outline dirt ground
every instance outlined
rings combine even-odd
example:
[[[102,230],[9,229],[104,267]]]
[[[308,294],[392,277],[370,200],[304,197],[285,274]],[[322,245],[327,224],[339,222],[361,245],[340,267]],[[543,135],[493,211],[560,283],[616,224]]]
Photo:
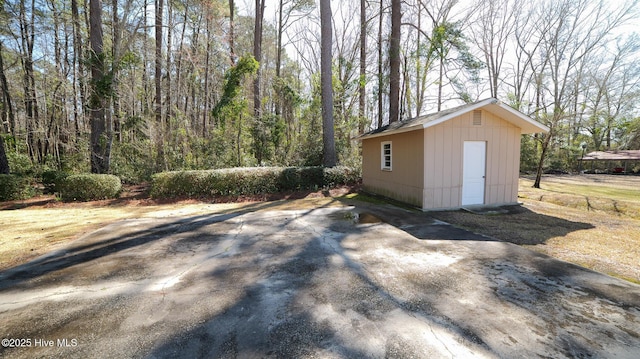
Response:
[[[640,176],[583,175],[579,176],[544,176],[542,190],[531,189],[531,179],[521,178],[521,201],[524,205],[504,215],[484,216],[462,211],[433,213],[434,217],[472,231],[513,243],[601,272],[635,282],[640,283],[640,222]],[[257,196],[193,199],[152,200],[148,198],[145,185],[127,187],[120,199],[82,203],[63,203],[48,195],[22,201],[0,203],[0,225],[3,229],[3,235],[0,239],[0,270],[18,265],[59,247],[79,236],[118,220],[129,218],[161,218],[168,215],[202,214],[209,210],[208,206],[217,203],[230,211],[248,203],[271,201],[283,209],[294,209],[306,206],[323,206],[334,198],[357,192],[359,187],[343,187],[326,191],[303,191]],[[384,202],[364,196],[355,196],[366,201]]]
[[[469,230],[523,246],[527,248],[601,272],[635,282],[640,283],[640,188],[640,176],[593,175],[579,176],[544,176],[541,189],[531,189],[532,180],[521,179],[519,201],[524,204],[520,207],[514,207],[506,212],[484,215],[463,211],[441,212],[432,214],[438,219],[455,224]]]
[[[544,176],[542,184],[543,186],[550,183],[582,185],[586,185],[593,186],[591,185],[619,188],[630,189],[635,191],[640,189],[640,176],[626,175],[606,175],[602,174],[592,175],[588,174],[586,175],[562,175],[558,176],[552,175]],[[636,200],[640,200],[639,196]]]
[[[272,203],[251,203],[232,209],[208,205],[206,213],[122,220],[94,231],[58,250],[0,273],[0,337],[12,339],[0,346],[0,356],[10,358],[56,357],[239,358],[404,358],[603,357],[636,358],[640,340],[640,286],[578,267],[514,245],[452,227],[425,214],[386,205],[360,203],[357,207],[329,198],[324,204],[285,210]]]
[[[0,226],[3,230],[0,240],[0,270],[10,268],[42,255],[86,234],[118,220],[136,218],[159,218],[170,216],[209,213],[211,206],[216,205],[216,210],[232,210],[248,204],[269,201],[272,205],[284,209],[294,209],[300,206],[307,208],[314,206],[322,206],[332,201],[332,198],[339,197],[358,190],[358,188],[345,186],[321,191],[296,191],[266,195],[244,196],[233,196],[195,199],[183,198],[161,199],[151,199],[148,195],[148,186],[144,185],[125,186],[125,191],[118,199],[84,202],[61,202],[52,195],[44,195],[20,201],[0,202]]]

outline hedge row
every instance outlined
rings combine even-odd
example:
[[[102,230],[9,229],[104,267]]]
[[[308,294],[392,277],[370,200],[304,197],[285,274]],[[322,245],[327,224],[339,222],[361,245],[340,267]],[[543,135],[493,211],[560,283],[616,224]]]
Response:
[[[55,187],[59,192],[60,198],[64,201],[86,201],[107,199],[114,198],[118,198],[122,189],[121,181],[119,177],[113,175],[103,174],[79,174],[65,176],[59,180]]]
[[[185,171],[165,172],[156,174],[152,177],[151,190],[151,196],[157,198],[192,197],[211,197],[215,196],[267,194],[291,190],[300,190],[324,188],[345,184],[351,184],[359,181],[359,174],[351,168],[338,166],[333,168],[313,167],[274,167],[240,168],[196,171]]]
[[[33,187],[30,182],[29,178],[13,175],[0,174],[0,201],[20,200],[29,198],[33,196],[35,191]]]
[[[44,189],[44,194],[52,194],[60,192],[62,184],[66,177],[67,177],[71,174],[64,171],[53,170],[49,170],[42,173],[42,182]]]

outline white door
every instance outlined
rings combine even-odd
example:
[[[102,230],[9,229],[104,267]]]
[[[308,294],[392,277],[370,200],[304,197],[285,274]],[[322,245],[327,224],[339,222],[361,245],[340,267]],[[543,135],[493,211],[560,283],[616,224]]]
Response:
[[[465,141],[463,153],[463,174],[462,197],[462,205],[469,205],[484,204],[485,184],[486,142],[482,141]]]

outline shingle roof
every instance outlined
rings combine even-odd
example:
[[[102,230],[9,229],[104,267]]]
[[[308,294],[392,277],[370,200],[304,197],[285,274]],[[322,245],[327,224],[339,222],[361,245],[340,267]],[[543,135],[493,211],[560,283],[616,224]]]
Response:
[[[427,128],[454,118],[465,113],[482,108],[487,111],[492,113],[521,128],[522,133],[532,133],[549,132],[548,127],[532,119],[526,115],[506,105],[494,98],[490,98],[477,102],[463,105],[438,112],[402,121],[398,121],[362,135],[357,138],[362,139],[397,133],[412,131]]]
[[[621,161],[628,160],[640,160],[640,150],[618,150],[614,151],[599,151],[591,152],[585,155],[582,160],[586,161],[609,160],[617,160]]]

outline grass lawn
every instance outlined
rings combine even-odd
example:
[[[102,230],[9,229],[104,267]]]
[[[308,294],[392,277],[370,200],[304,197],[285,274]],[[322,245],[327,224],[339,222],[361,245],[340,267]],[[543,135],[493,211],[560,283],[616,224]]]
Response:
[[[524,246],[560,259],[578,264],[594,270],[635,282],[640,284],[640,177],[601,175],[583,175],[579,176],[543,176],[540,190],[532,188],[533,180],[526,178],[520,178],[519,200],[523,203],[522,207],[513,209],[509,214],[489,215],[482,215],[461,211],[434,213],[437,218],[470,230]]]
[[[2,231],[0,237],[0,270],[10,268],[42,255],[103,226],[123,219],[144,218],[163,218],[169,216],[183,216],[222,213],[239,210],[279,209],[284,210],[325,206],[342,205],[333,197],[342,195],[348,191],[345,187],[326,193],[322,192],[303,194],[307,197],[294,201],[285,201],[286,195],[282,195],[281,199],[265,203],[262,198],[246,198],[224,199],[232,202],[213,204],[195,200],[182,200],[160,203],[146,199],[128,198],[126,192],[123,198],[116,200],[97,201],[80,203],[60,203],[51,196],[44,196],[28,200],[0,203],[0,227]]]
[[[521,245],[534,250],[605,273],[632,281],[640,284],[640,177],[596,175],[575,176],[544,176],[541,189],[532,189],[533,180],[525,178],[520,179],[519,199],[524,206],[512,208],[509,214],[483,215],[460,211],[431,213],[434,217],[472,231]],[[129,218],[158,217],[219,213],[236,210],[281,209],[309,208],[323,206],[340,205],[336,198],[351,198],[361,200],[367,197],[353,194],[346,196],[347,188],[330,193],[315,193],[295,201],[255,202],[211,204],[190,200],[162,204],[143,200],[125,200],[62,204],[50,198],[0,205],[0,270],[12,267],[55,249],[84,234],[116,221]]]
[[[183,204],[140,206],[97,206],[91,203],[82,203],[49,208],[36,206],[17,210],[0,210],[0,227],[2,231],[0,238],[0,270],[11,267],[43,254],[84,234],[116,221],[129,218],[154,217],[159,217],[172,214],[198,214],[205,210],[202,204],[196,205]]]

